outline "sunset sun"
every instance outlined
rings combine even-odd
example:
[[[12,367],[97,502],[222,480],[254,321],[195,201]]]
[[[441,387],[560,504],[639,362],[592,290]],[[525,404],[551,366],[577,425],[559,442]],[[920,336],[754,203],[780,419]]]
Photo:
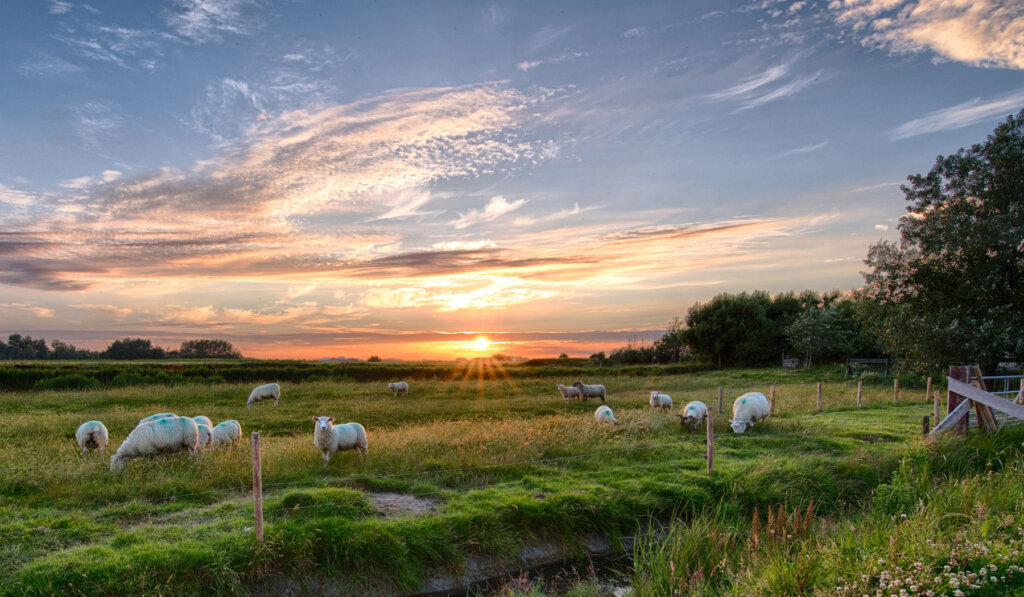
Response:
[[[477,351],[487,351],[490,345],[490,341],[485,337],[482,336],[475,339],[472,344],[473,349]]]

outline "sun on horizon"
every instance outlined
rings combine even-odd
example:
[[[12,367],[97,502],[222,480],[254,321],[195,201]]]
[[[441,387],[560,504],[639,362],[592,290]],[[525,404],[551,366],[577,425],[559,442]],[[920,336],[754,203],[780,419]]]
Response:
[[[491,344],[488,338],[483,336],[479,336],[473,341],[471,345],[474,350],[483,352],[488,350]]]

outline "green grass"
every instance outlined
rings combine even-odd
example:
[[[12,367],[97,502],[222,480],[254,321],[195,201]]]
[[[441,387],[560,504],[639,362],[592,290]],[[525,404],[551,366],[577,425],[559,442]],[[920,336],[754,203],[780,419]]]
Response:
[[[650,520],[698,520],[712,511],[738,520],[768,506],[804,507],[813,501],[818,516],[842,516],[859,509],[879,484],[887,482],[908,446],[919,444],[921,416],[932,411],[921,390],[904,389],[901,404],[893,406],[891,385],[865,384],[864,408],[855,408],[856,382],[842,380],[835,372],[720,371],[686,375],[589,375],[586,381],[605,384],[620,426],[598,425],[592,415],[595,402],[563,404],[553,385],[571,378],[506,376],[495,368],[454,370],[449,379],[416,380],[409,397],[392,398],[382,382],[283,383],[280,406],[243,407],[251,384],[152,386],[0,394],[0,577],[0,594],[157,594],[242,593],[266,575],[330,574],[337,585],[356,595],[374,590],[413,590],[425,573],[440,567],[459,569],[470,556],[512,554],[531,536],[559,541],[569,559],[583,555],[583,535],[599,532],[616,542]],[[241,421],[244,443],[232,449],[130,461],[122,474],[108,473],[109,456],[140,418],[163,411]],[[716,417],[715,474],[706,475],[703,434],[682,432],[675,417],[650,411],[644,389],[659,389],[672,395],[677,409],[697,398],[715,407],[718,386],[725,386],[726,406],[743,391],[767,391],[770,383],[777,384],[777,416],[742,436],[731,434],[726,416]],[[326,469],[312,443],[312,417],[322,414],[365,425],[370,453],[361,461],[352,452],[335,454]],[[261,431],[267,538],[259,544],[252,537],[251,462],[248,434]],[[437,509],[419,516],[384,517],[377,514],[371,498],[384,491],[428,498]],[[107,453],[82,456],[73,438],[77,425],[94,418],[107,424],[112,444]],[[815,381],[825,379],[824,412],[815,412]]]

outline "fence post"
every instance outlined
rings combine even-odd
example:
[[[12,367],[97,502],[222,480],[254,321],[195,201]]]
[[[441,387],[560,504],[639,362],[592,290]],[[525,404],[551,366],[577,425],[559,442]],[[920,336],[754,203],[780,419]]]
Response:
[[[933,397],[934,404],[933,408],[934,412],[933,412],[936,424],[940,421],[940,417],[941,401],[940,394],[938,390],[934,390]]]
[[[929,416],[924,414],[922,422],[922,433],[924,437],[927,437],[929,433]]]
[[[859,409],[862,405],[862,393],[863,381],[858,381],[857,392],[857,406]]]
[[[898,377],[894,379],[893,400],[894,405],[898,404],[899,388],[899,383]]]
[[[927,377],[927,383],[925,397],[925,401],[928,401],[931,396],[932,392],[932,385],[933,381],[932,377]]]
[[[950,366],[949,371],[949,377],[965,383],[969,383],[970,371],[970,367],[966,366]],[[947,416],[962,402],[967,399],[962,396],[951,391],[947,390]],[[968,429],[969,414],[962,418],[954,428],[957,432],[966,434]]]
[[[817,388],[817,410],[820,411],[822,410],[822,393],[823,383],[818,381]]]
[[[706,432],[707,436],[706,440],[707,448],[707,473],[710,474],[713,472],[713,417],[712,413],[708,413],[706,421]]]
[[[252,448],[253,484],[253,498],[255,522],[254,526],[256,541],[262,541],[264,536],[263,529],[263,514],[262,481],[260,440],[259,432],[252,432],[251,436]]]
[[[724,389],[720,386],[718,389],[718,395],[717,414],[721,415],[723,412],[723,401]]]
[[[775,411],[776,386],[773,383],[770,388],[770,411],[773,415]],[[1024,388],[1024,385],[1021,387]]]
[[[1022,377],[1020,381],[1020,387],[1017,398],[1016,398],[1015,402],[1019,403],[1024,402],[1024,377]]]

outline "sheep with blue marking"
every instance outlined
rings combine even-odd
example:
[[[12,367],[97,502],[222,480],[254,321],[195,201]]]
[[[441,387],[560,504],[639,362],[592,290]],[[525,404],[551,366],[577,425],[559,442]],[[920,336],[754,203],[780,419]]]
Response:
[[[208,427],[212,428],[213,426],[211,419],[209,417],[202,415],[197,415],[199,416],[192,417],[198,424],[202,424]]]
[[[158,413],[144,418],[139,421],[139,425],[153,421],[165,418],[177,417],[176,413]]]
[[[613,413],[612,409],[606,405],[602,405],[595,410],[595,419],[600,423],[604,423],[619,424]]]
[[[276,383],[269,383],[257,387],[253,389],[247,401],[247,408],[255,404],[267,400],[273,400],[276,408],[281,395],[280,386]]]
[[[108,431],[102,422],[94,420],[85,422],[78,427],[76,431],[76,439],[79,446],[81,447],[83,455],[90,449],[96,449],[102,452],[108,444]]]
[[[762,421],[772,413],[769,401],[761,392],[749,392],[740,396],[734,401],[732,418],[730,423],[734,433],[741,434],[749,427],[753,427],[754,423]]]
[[[111,472],[122,470],[127,459],[186,451],[190,454],[196,453],[198,445],[198,426],[194,420],[188,417],[167,417],[141,424],[131,432],[111,458]]]
[[[235,420],[226,420],[211,428],[209,447],[214,448],[232,445],[240,440],[241,434],[241,425]]]
[[[706,404],[700,401],[691,401],[685,405],[682,414],[677,415],[680,419],[680,424],[685,427],[689,425],[691,432],[697,429],[700,425],[705,423],[708,415],[708,408]]]

